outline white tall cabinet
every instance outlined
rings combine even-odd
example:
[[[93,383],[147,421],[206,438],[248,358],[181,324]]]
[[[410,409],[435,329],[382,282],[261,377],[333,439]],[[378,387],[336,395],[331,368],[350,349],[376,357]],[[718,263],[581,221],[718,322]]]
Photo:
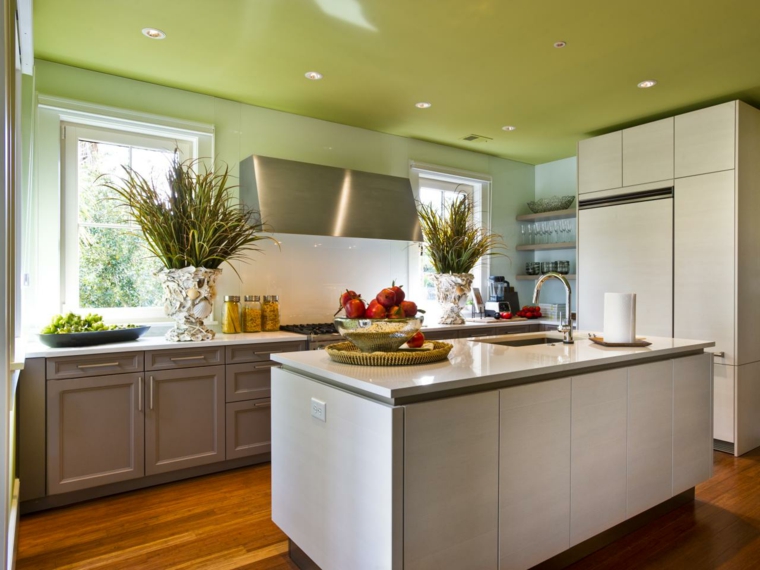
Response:
[[[646,272],[668,273],[662,262],[662,250],[672,251],[672,287],[657,287],[663,291],[659,303],[672,310],[673,334],[677,338],[714,340],[714,436],[720,449],[733,449],[738,456],[760,445],[760,111],[738,100],[579,142],[578,156],[579,201],[647,191],[659,188],[673,188],[672,244],[665,238],[658,249],[640,247],[655,230],[652,218],[631,221],[649,229],[642,231],[638,244],[600,245],[594,234],[593,215],[579,215],[579,305],[580,327],[598,328],[604,291],[616,291],[610,273],[601,271],[624,260],[652,258],[639,272],[654,287],[654,281]],[[616,249],[616,256],[597,260],[596,249]],[[647,324],[648,315],[643,314],[639,305],[639,325]],[[643,295],[649,294],[651,287],[642,286]],[[641,333],[654,334],[650,331],[638,327]],[[636,209],[626,208],[635,217]]]

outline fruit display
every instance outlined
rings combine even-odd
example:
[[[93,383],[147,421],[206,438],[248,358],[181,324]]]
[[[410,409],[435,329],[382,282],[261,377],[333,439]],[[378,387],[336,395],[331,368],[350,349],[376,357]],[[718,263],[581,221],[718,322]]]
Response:
[[[407,341],[407,347],[412,348],[419,348],[423,346],[425,342],[425,338],[422,332],[418,332]]]
[[[524,306],[521,311],[517,312],[517,316],[529,319],[537,319],[542,317],[541,309],[537,306]]]
[[[361,295],[352,290],[346,290],[339,298],[340,306],[335,316],[343,309],[347,318],[358,319],[400,319],[416,317],[418,313],[423,313],[413,301],[406,300],[406,295],[401,286],[393,282],[391,286],[384,288],[372,299],[366,305]]]
[[[139,326],[134,324],[120,325],[107,325],[103,323],[103,317],[96,314],[88,314],[83,317],[70,312],[65,315],[55,315],[51,320],[50,324],[45,327],[41,330],[41,334],[64,334],[90,332],[98,332],[134,328]]]

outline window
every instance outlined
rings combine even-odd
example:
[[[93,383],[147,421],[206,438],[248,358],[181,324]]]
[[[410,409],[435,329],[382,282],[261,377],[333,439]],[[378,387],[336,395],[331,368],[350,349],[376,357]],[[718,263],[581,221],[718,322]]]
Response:
[[[179,149],[181,159],[194,158],[194,148],[191,141],[72,123],[64,123],[64,177],[64,261],[63,265],[64,281],[63,311],[99,312],[113,319],[162,317],[162,289],[153,273],[161,268],[159,261],[149,252],[139,229],[114,199],[114,194],[102,184],[117,182],[124,174],[123,166],[129,166],[148,180],[168,187],[167,177],[175,147]]]
[[[410,176],[417,199],[421,202],[434,205],[442,210],[446,204],[451,202],[464,192],[474,203],[474,223],[486,229],[490,226],[490,190],[491,180],[489,176],[477,173],[411,162]],[[440,308],[436,300],[435,288],[430,276],[434,271],[422,247],[415,245],[409,248],[409,281],[408,294],[434,319]],[[476,278],[472,286],[482,288],[486,284],[490,263],[486,257],[476,265],[472,272]]]

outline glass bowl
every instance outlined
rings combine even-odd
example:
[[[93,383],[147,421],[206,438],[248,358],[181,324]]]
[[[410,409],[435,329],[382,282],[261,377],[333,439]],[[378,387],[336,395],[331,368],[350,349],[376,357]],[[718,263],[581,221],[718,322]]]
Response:
[[[339,334],[353,343],[362,352],[368,353],[375,352],[395,352],[408,340],[421,329],[423,318],[419,316],[410,318],[396,319],[354,319],[338,317],[333,320]]]

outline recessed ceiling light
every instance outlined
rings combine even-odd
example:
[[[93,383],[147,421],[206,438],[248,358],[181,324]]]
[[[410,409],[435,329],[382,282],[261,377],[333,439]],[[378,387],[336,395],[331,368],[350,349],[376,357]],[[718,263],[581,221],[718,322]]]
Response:
[[[567,45],[565,41],[558,41],[553,44],[555,48],[563,48]]]
[[[423,109],[431,108],[432,104],[428,102],[419,102],[414,105],[418,108]]]
[[[323,77],[324,76],[320,73],[315,71],[310,71],[304,74],[307,79],[316,81],[322,79]]]
[[[166,34],[162,31],[158,29],[152,28],[143,28],[142,33],[147,37],[153,39],[162,39],[166,38]]]
[[[515,126],[508,125],[502,127],[502,130],[509,132],[517,130]]]
[[[637,86],[640,88],[650,88],[656,85],[658,81],[654,80],[646,80],[638,83]]]

